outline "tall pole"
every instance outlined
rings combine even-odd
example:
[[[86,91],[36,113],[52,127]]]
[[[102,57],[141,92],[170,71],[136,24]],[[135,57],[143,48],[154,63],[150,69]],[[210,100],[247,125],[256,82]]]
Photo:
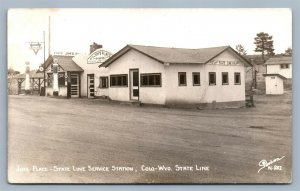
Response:
[[[45,56],[46,52],[45,52],[46,47],[45,42],[45,31],[43,31],[43,41],[41,42],[28,42],[26,43],[30,43],[30,47],[34,52],[37,56],[37,54],[39,50],[40,48],[41,50],[41,45],[42,43],[44,47],[43,54],[43,62],[44,60],[43,64],[42,69],[43,67],[43,73],[44,83],[43,81],[44,89],[44,93],[46,93],[46,67],[45,60],[46,62]]]
[[[50,52],[51,48],[51,18],[49,15],[49,19],[48,26],[49,24],[48,29],[48,42],[49,40],[48,45],[48,56],[50,56],[51,50]]]
[[[46,79],[45,72],[46,68],[45,63],[45,50],[46,46],[45,45],[45,31],[43,31],[43,37],[44,51],[43,60],[44,58],[43,67],[44,79],[43,84],[44,82],[44,93],[46,96],[46,81],[45,83]]]

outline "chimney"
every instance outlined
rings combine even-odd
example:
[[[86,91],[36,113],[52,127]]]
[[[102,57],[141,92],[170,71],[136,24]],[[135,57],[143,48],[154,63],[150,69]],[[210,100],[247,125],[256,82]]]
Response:
[[[94,43],[90,45],[90,53],[91,53],[98,49],[104,47],[100,44],[96,44],[98,43],[92,42]]]

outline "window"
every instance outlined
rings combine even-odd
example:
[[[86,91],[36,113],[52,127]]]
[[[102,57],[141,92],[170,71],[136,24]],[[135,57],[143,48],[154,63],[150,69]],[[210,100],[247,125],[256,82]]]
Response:
[[[106,76],[104,77],[100,77],[99,89],[100,88],[108,88],[108,77]]]
[[[192,73],[193,79],[193,86],[200,86],[200,73],[198,72],[194,72]]]
[[[283,69],[288,69],[289,68],[289,64],[280,64],[280,68]]]
[[[234,74],[234,79],[235,85],[240,85],[241,84],[241,80],[240,73],[236,72]]]
[[[58,73],[58,85],[61,86],[65,86],[65,73]]]
[[[216,73],[214,72],[209,72],[209,85],[216,85]]]
[[[178,82],[179,86],[186,86],[187,85],[186,80],[186,72],[179,72],[178,75]]]
[[[124,74],[120,75],[111,75],[110,78],[110,85],[111,87],[116,86],[128,86],[127,74]]]
[[[53,84],[53,74],[52,73],[48,73],[47,76],[47,86],[52,86]]]
[[[161,74],[159,73],[152,73],[150,74],[141,74],[141,87],[145,87],[149,86],[156,87],[161,87]]]
[[[222,85],[228,85],[229,84],[228,79],[228,72],[222,72]]]
[[[137,71],[133,71],[132,74],[132,82],[133,86],[138,86],[139,84],[139,74],[138,76],[139,72]]]

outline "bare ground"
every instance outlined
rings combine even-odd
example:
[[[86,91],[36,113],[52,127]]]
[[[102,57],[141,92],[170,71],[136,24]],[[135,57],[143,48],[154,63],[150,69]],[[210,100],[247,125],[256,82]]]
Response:
[[[160,107],[137,107],[99,100],[83,99],[61,99],[33,96],[9,96],[8,111],[8,178],[11,183],[286,183],[291,182],[291,93],[289,92],[283,95],[277,96],[260,95],[255,97],[257,107],[251,108],[205,110],[158,108]],[[113,166],[132,167],[135,171],[83,172],[56,172],[52,171],[38,172],[32,170],[32,166],[51,168],[55,166],[62,167],[86,167],[89,166]],[[263,159],[269,161],[285,155],[283,159],[271,165],[281,166],[281,170],[273,170],[263,169],[258,173],[259,168],[258,163]],[[172,171],[142,171],[141,165],[152,167],[163,165],[171,167]],[[175,165],[188,166],[193,166],[193,171],[176,171]],[[209,171],[195,171],[195,165],[202,166],[209,166]],[[18,166],[22,168],[29,168],[31,172],[17,172]]]

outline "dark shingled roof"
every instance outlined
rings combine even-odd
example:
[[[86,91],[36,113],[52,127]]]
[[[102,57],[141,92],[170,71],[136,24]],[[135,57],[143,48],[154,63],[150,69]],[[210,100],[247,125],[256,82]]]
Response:
[[[266,61],[265,65],[270,65],[285,64],[292,64],[292,57],[282,56],[280,57],[274,57],[270,58]]]
[[[226,50],[230,49],[234,52],[248,64],[251,65],[248,60],[247,60],[236,52],[236,51],[229,46],[224,46],[208,48],[194,49],[175,48],[157,47],[152,46],[132,45],[127,45],[122,49],[107,60],[98,67],[106,67],[121,56],[131,49],[135,50],[162,63],[191,63],[202,64],[206,63]]]
[[[287,78],[281,75],[276,73],[277,74],[273,73],[275,74],[263,74],[264,77],[269,76],[277,76],[283,79],[287,79]]]
[[[54,59],[58,59],[58,62],[59,66],[63,68],[63,70],[67,71],[76,72],[80,72],[85,71],[72,60],[73,56],[68,56],[54,55],[50,55],[45,62],[46,69],[51,63],[52,63]]]

